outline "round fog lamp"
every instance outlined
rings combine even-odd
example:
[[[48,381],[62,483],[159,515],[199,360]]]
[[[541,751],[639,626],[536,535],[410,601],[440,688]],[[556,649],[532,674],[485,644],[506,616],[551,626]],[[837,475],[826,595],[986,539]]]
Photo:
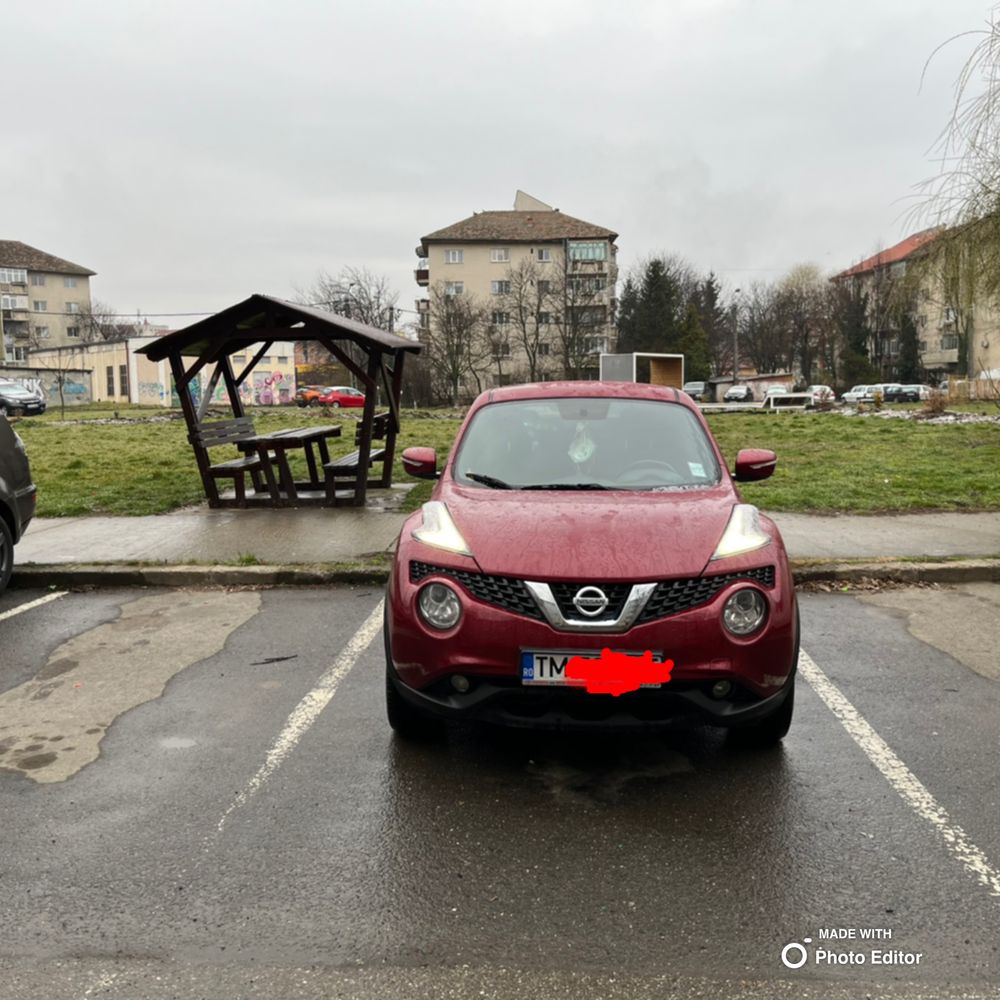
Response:
[[[727,697],[730,693],[732,689],[732,685],[730,681],[726,680],[721,680],[715,682],[712,686],[711,693],[714,698],[721,699]]]
[[[461,606],[457,595],[451,587],[441,583],[431,583],[422,589],[419,595],[418,604],[421,615],[427,624],[434,628],[443,630],[451,628],[458,622],[461,612]]]
[[[453,675],[451,679],[451,683],[455,691],[459,693],[465,693],[469,691],[470,687],[470,682],[468,678],[463,675]]]
[[[757,589],[748,587],[736,591],[725,602],[722,615],[723,622],[727,630],[738,636],[746,636],[758,630],[764,622],[767,612],[767,604],[763,594]]]

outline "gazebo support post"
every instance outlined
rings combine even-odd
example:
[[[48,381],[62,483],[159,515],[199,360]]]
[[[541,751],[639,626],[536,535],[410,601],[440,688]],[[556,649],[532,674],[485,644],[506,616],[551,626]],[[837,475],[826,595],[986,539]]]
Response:
[[[365,379],[366,391],[358,442],[358,463],[355,481],[355,489],[352,506],[364,506],[366,498],[374,416],[376,404],[377,388],[376,376],[378,372],[379,354],[374,348],[365,348],[368,361]]]
[[[195,363],[190,373],[185,373],[180,353],[170,353],[169,358],[172,374],[177,388],[179,400],[188,429],[188,441],[194,446],[195,442],[194,436],[199,422],[189,388],[190,382],[202,365]],[[220,500],[215,481],[209,473],[209,465],[208,458],[203,449],[194,447],[195,454],[204,489],[210,507],[215,508],[220,506]]]
[[[385,356],[380,357],[383,379],[386,383],[387,399],[390,412],[390,419],[385,442],[383,472],[378,484],[382,489],[391,487],[396,440],[400,429],[400,403],[403,368],[405,353],[397,350],[394,355],[394,362],[390,383],[385,366]]]

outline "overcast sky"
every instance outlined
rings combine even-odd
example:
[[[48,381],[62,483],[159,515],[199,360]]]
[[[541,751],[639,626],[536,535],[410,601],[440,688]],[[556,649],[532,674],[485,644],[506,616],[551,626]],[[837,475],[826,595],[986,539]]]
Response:
[[[902,237],[915,226],[906,214],[916,184],[936,170],[930,151],[950,112],[954,81],[975,39],[953,41],[932,61],[921,87],[921,73],[934,48],[953,35],[985,26],[991,6],[981,0],[531,0],[440,2],[433,0],[238,0],[93,0],[87,2],[22,3],[5,23],[2,72],[6,120],[0,156],[0,238],[20,240],[96,270],[91,294],[123,311],[176,312],[219,309],[257,290],[287,297],[317,274],[356,264],[387,275],[405,307],[413,308],[415,248],[422,235],[484,209],[510,209],[518,187],[572,215],[617,231],[623,268],[651,252],[668,251],[718,273],[730,288],[807,261],[833,272]]]

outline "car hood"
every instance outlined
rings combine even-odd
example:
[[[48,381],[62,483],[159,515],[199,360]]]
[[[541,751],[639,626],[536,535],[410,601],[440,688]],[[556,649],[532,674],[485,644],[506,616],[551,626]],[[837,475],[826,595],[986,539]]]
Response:
[[[701,575],[726,528],[733,506],[740,501],[728,482],[715,487],[658,492],[530,492],[467,488],[448,482],[436,496],[446,503],[452,518],[484,573],[543,580],[629,580]]]

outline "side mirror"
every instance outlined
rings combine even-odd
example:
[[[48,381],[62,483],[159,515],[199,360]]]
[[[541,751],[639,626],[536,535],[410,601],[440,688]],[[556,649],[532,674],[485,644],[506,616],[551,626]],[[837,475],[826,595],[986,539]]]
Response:
[[[739,482],[745,482],[762,480],[770,477],[776,467],[777,457],[773,451],[762,449],[743,449],[737,454],[735,467],[734,478]]]
[[[426,447],[410,447],[403,451],[401,459],[404,471],[411,476],[422,479],[438,479],[436,451],[432,448]]]

